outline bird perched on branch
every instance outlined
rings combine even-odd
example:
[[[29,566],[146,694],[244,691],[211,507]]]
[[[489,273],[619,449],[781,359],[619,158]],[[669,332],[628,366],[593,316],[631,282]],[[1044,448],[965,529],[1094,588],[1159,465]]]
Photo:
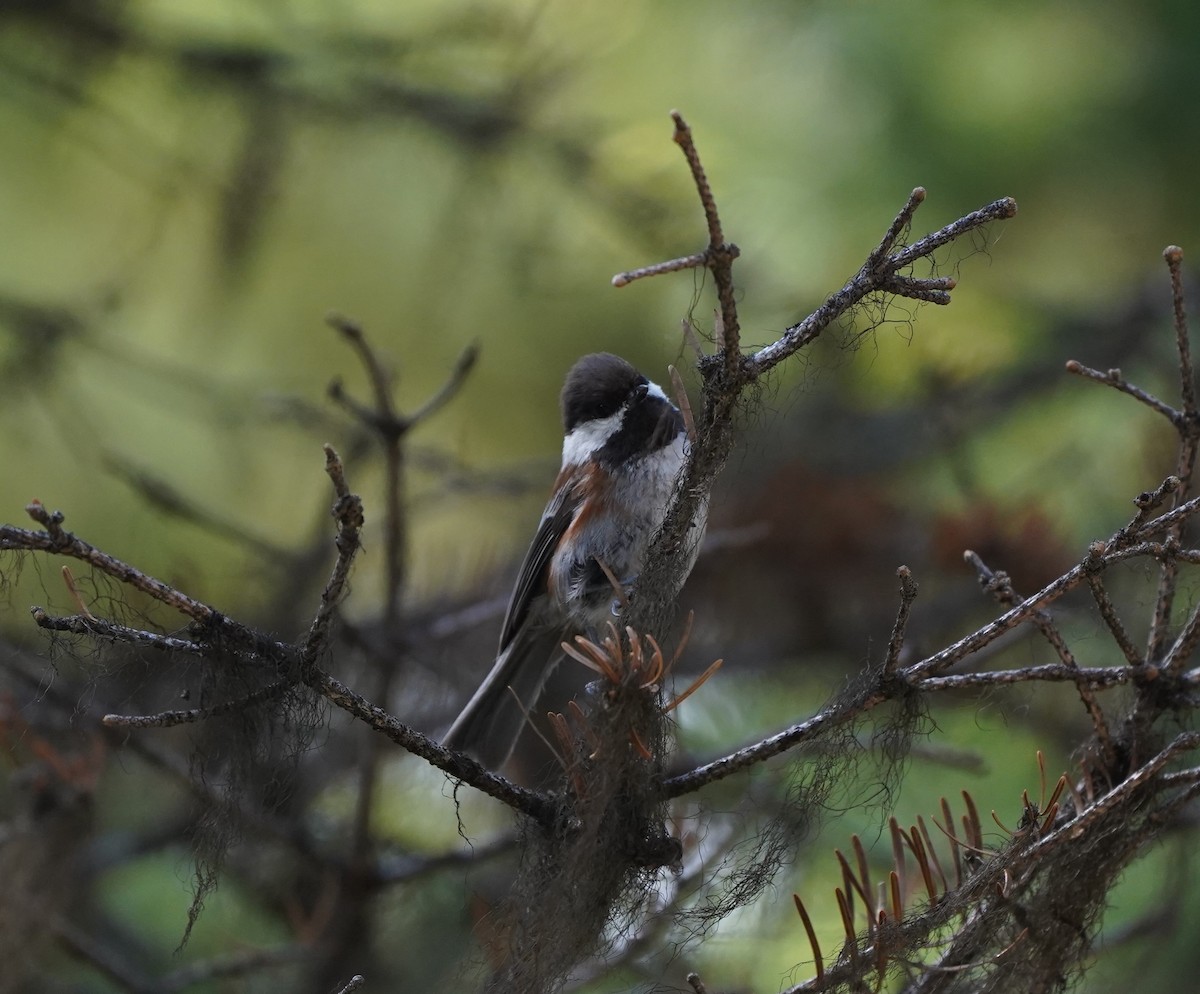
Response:
[[[622,590],[639,575],[647,547],[662,524],[684,462],[688,441],[683,417],[661,389],[619,356],[601,352],[580,358],[568,373],[561,395],[564,436],[562,466],[515,585],[502,626],[497,657],[490,672],[451,727],[442,744],[469,753],[494,770],[507,760],[544,684],[564,655],[559,644],[577,634],[594,634],[617,612]],[[690,570],[703,536],[704,516],[699,517],[690,536]]]

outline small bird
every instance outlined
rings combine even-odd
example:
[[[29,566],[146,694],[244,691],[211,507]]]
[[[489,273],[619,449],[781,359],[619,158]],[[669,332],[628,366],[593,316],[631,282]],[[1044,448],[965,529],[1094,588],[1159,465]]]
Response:
[[[626,587],[640,572],[645,551],[662,524],[684,462],[688,441],[683,417],[661,389],[618,355],[599,353],[581,357],[569,371],[560,397],[564,432],[562,466],[509,600],[493,668],[445,736],[443,745],[472,754],[492,770],[500,767],[508,758],[546,680],[564,656],[560,645],[576,634],[596,633],[615,613],[619,598],[610,576]],[[689,571],[699,549],[705,523],[703,511],[693,529]]]

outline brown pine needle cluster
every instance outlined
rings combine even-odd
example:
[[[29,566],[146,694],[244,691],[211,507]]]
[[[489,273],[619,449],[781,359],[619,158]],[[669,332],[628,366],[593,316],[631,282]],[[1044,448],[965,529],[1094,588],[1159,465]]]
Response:
[[[614,623],[608,622],[608,634],[598,643],[581,635],[575,636],[574,645],[564,641],[560,646],[567,655],[598,674],[609,686],[609,693],[621,688],[633,686],[640,690],[658,693],[670,675],[689,639],[694,615],[689,613],[685,629],[669,662],[663,650],[652,634],[642,636],[631,626],[625,626],[624,640]],[[664,714],[673,710],[700,688],[723,665],[723,659],[717,659],[684,691],[674,697],[661,708]]]
[[[920,921],[927,911],[951,906],[951,898],[969,883],[981,879],[986,860],[1003,856],[1003,852],[986,847],[977,805],[968,791],[961,791],[965,809],[957,824],[948,799],[940,798],[940,820],[932,815],[929,819],[949,843],[949,853],[940,857],[925,818],[921,815],[906,831],[894,816],[889,821],[892,846],[891,864],[885,879],[873,882],[865,846],[857,834],[851,836],[852,857],[834,850],[843,881],[833,894],[846,938],[833,970],[828,970],[810,913],[799,895],[792,895],[810,946],[816,977],[792,990],[797,993],[835,988],[850,976],[862,977],[874,972],[881,984],[896,951],[914,948],[910,929],[925,929],[935,941],[935,933],[946,921],[932,924]],[[1075,805],[1071,818],[1085,811],[1083,796],[1072,788],[1066,774],[1061,775],[1048,799],[1044,756],[1039,749],[1037,757],[1041,781],[1040,802],[1032,802],[1026,789],[1021,794],[1022,815],[1016,831],[1007,829],[993,810],[992,816],[1006,836],[1006,846],[1040,840],[1056,825],[1062,794],[1070,788]],[[1003,866],[986,894],[974,895],[950,916],[965,915],[986,896],[1003,901],[1010,897],[1013,877]],[[992,961],[1003,957],[1025,937],[1022,931],[1014,942],[998,953]],[[984,964],[963,964],[934,968],[959,970]],[[865,932],[859,932],[859,907],[865,920]]]
[[[581,635],[575,636],[574,643],[564,642],[560,646],[568,656],[599,675],[605,686],[604,691],[610,702],[625,689],[633,688],[637,691],[658,695],[686,647],[694,618],[694,614],[689,614],[684,631],[674,652],[668,661],[664,651],[652,634],[641,635],[631,626],[625,626],[624,637],[613,622],[608,622],[608,633],[598,642]],[[708,681],[723,664],[723,659],[717,659],[682,692],[660,706],[661,713],[666,714],[672,711]],[[550,719],[561,744],[570,745],[572,738],[567,718],[560,714],[551,714]],[[596,742],[583,711],[574,701],[569,706],[571,718],[592,744]],[[630,728],[630,739],[635,749],[647,760],[653,756],[635,729]]]

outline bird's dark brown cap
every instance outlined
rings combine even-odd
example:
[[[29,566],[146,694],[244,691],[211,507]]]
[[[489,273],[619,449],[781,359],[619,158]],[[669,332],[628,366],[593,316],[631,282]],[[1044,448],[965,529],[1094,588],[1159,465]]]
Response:
[[[561,395],[561,407],[565,434],[569,434],[579,424],[608,417],[616,413],[628,400],[638,386],[649,382],[635,367],[620,357],[610,353],[597,353],[584,356],[576,362],[567,375]]]

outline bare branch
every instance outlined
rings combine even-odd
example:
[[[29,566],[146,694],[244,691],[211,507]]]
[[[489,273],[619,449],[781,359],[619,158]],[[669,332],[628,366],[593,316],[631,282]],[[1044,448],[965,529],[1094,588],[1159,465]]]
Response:
[[[443,747],[428,737],[401,722],[378,706],[372,704],[336,679],[318,668],[314,668],[307,682],[312,689],[406,750],[420,757],[455,778],[527,815],[547,827],[553,822],[556,807],[545,795],[518,786],[488,770],[466,755]]]
[[[1101,689],[1131,683],[1139,678],[1138,670],[1131,667],[1106,667],[1084,668],[1058,663],[1009,669],[926,677],[916,680],[913,685],[922,691],[931,692],[991,687],[1032,681],[1055,682],[1074,682],[1084,687]]]
[[[908,567],[902,565],[897,570],[897,576],[900,581],[901,602],[889,642],[884,665],[884,674],[891,676],[899,666],[911,607],[918,593],[918,585]]]
[[[434,394],[408,416],[408,421],[410,428],[426,420],[453,399],[462,388],[479,357],[480,347],[478,342],[472,342],[462,349],[446,379]]]
[[[360,547],[360,532],[364,522],[362,499],[351,492],[346,482],[342,461],[332,446],[326,445],[324,449],[326,457],[326,471],[334,485],[337,500],[331,511],[337,522],[337,535],[335,541],[338,553],[334,569],[322,592],[320,605],[300,650],[300,669],[302,676],[307,676],[326,646],[335,609],[345,591],[350,569],[355,555]]]
[[[852,720],[887,700],[888,696],[881,692],[873,692],[859,696],[839,706],[828,708],[808,719],[760,741],[682,774],[665,779],[662,785],[663,797],[669,799],[689,794],[710,783],[723,779],[791,749],[800,744],[811,740],[830,729]]]
[[[1088,584],[1101,615],[1116,643],[1131,666],[1141,666],[1143,659],[1126,632],[1117,615],[1116,610],[1104,586],[1102,577],[1092,573],[1088,578]]]
[[[1182,413],[1156,397],[1126,380],[1119,368],[1112,368],[1105,372],[1089,367],[1075,360],[1069,360],[1065,365],[1066,370],[1072,374],[1110,386],[1130,396],[1164,416],[1174,425],[1178,425],[1182,419]]]
[[[326,318],[326,323],[339,332],[358,354],[371,384],[375,408],[365,407],[354,402],[343,393],[339,380],[330,386],[330,395],[366,423],[378,429],[392,426],[398,421],[392,402],[393,376],[367,341],[363,328],[359,323],[345,316],[331,313]]]
[[[974,566],[984,589],[992,593],[998,602],[1011,608],[1022,600],[1016,592],[1007,573],[994,573],[975,552],[967,550],[963,557]],[[1030,619],[1042,634],[1058,656],[1064,666],[1070,669],[1079,670],[1078,663],[1050,615],[1045,610],[1037,610],[1030,615]],[[1111,761],[1115,755],[1112,739],[1104,715],[1089,686],[1081,681],[1077,686],[1079,696],[1090,717],[1096,737],[1104,751],[1106,759]],[[1088,580],[1097,578],[1092,574]]]
[[[897,214],[889,228],[879,243],[868,255],[864,268],[870,271],[877,269],[885,258],[892,250],[905,231],[907,231],[917,210],[927,197],[927,190],[922,187],[916,187],[911,192],[905,204]]]
[[[41,606],[32,606],[30,612],[37,626],[46,630],[72,633],[110,642],[126,644],[168,652],[184,652],[192,654],[203,654],[210,651],[209,647],[197,643],[191,640],[124,626],[94,618],[79,615],[62,617],[48,615]]]
[[[40,532],[33,532],[10,525],[0,525],[0,551],[39,551],[66,556],[88,563],[107,575],[140,591],[181,613],[202,622],[228,623],[215,609],[181,593],[173,587],[99,550],[62,528],[64,517],[62,511],[48,512],[40,502],[35,500],[26,507],[27,514],[47,530]],[[229,621],[240,636],[246,632],[241,626]]]
[[[1089,572],[1098,568],[1088,562],[1076,566],[1052,582],[1036,594],[1018,604],[993,621],[942,650],[904,669],[901,673],[908,678],[923,677],[947,668],[988,645],[1002,635],[1016,627],[1084,581]]]
[[[637,280],[641,279],[694,268],[706,268],[708,263],[708,253],[697,253],[685,257],[654,264],[614,275],[611,282],[614,287],[623,287]]]
[[[709,493],[732,448],[734,411],[743,391],[752,382],[820,335],[821,331],[872,292],[881,291],[941,303],[954,281],[945,277],[918,281],[898,272],[946,244],[994,220],[1013,217],[1017,203],[1006,197],[966,216],[893,255],[888,255],[924,197],[924,190],[915,190],[858,273],[809,317],[785,330],[776,342],[752,354],[742,355],[739,345],[739,322],[733,288],[732,265],[738,253],[735,245],[725,243],[719,213],[689,127],[676,111],[674,139],[685,153],[706,217],[710,244],[702,256],[714,276],[720,305],[718,319],[720,355],[699,361],[704,380],[703,409],[697,423],[697,435],[666,518],[647,556],[631,597],[630,622],[642,631],[661,631],[671,615],[677,593],[696,539],[695,524],[707,501]],[[642,275],[673,270],[696,263],[698,256],[637,272]],[[631,274],[624,274],[613,282],[623,285]]]
[[[942,246],[990,222],[1014,217],[1017,209],[1014,199],[1004,198],[965,216],[893,255],[887,254],[893,242],[924,198],[924,191],[919,188],[911,196],[884,238],[860,271],[804,320],[787,328],[777,341],[743,360],[743,367],[747,378],[757,378],[817,338],[823,330],[872,292],[884,289],[906,297],[905,284],[892,282],[897,271],[932,253]],[[920,287],[919,299],[930,299],[924,295],[949,285]],[[935,302],[948,302],[939,297]]]
[[[736,245],[726,243],[715,199],[695,146],[691,130],[678,111],[672,111],[671,116],[675,124],[673,139],[682,149],[687,160],[705,215],[709,239],[706,251],[707,265],[713,276],[720,308],[721,326],[721,350],[727,378],[735,378],[740,357],[740,327],[734,292],[732,265],[740,253]]]
[[[1190,355],[1190,347],[1186,312],[1182,281],[1183,249],[1173,245],[1167,247],[1162,254],[1167,263],[1170,276],[1177,353],[1179,360],[1180,386],[1184,415],[1191,420],[1195,420],[1200,413],[1197,409],[1194,375]]]
[[[1144,787],[1159,774],[1169,761],[1181,753],[1200,748],[1200,732],[1183,732],[1156,755],[1095,801],[1075,817],[1067,820],[1022,853],[1022,862],[1027,865],[1034,863],[1045,852],[1079,837],[1080,830],[1121,804],[1132,794]]]
[[[250,708],[282,696],[295,684],[290,680],[281,680],[234,700],[204,708],[165,711],[150,715],[137,716],[131,715],[107,714],[101,719],[103,724],[109,727],[138,728],[159,727],[170,727],[202,721],[225,714]]]

